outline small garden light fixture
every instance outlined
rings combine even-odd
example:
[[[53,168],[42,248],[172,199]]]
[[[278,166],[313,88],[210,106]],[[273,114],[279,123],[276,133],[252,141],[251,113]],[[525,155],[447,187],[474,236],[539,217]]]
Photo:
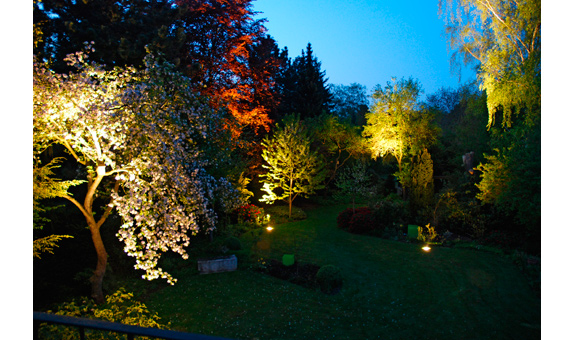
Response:
[[[422,246],[422,250],[425,250],[423,251],[428,252],[432,249],[427,245],[423,247]]]
[[[271,232],[274,228],[270,226],[269,226],[265,229],[269,232]]]

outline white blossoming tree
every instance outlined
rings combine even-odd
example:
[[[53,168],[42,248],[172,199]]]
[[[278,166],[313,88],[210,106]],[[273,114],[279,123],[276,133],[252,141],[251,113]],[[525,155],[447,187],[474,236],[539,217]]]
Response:
[[[76,67],[75,72],[65,75],[56,74],[40,63],[34,64],[34,139],[43,140],[45,146],[54,143],[63,145],[71,156],[85,169],[87,189],[83,202],[66,192],[61,195],[74,204],[83,214],[88,225],[97,254],[97,266],[91,279],[93,299],[103,303],[102,281],[106,270],[107,254],[100,233],[100,229],[114,208],[124,221],[118,233],[128,255],[136,258],[135,268],[146,271],[143,277],[149,280],[161,277],[173,285],[177,280],[157,266],[161,254],[170,250],[187,259],[186,249],[192,236],[202,228],[209,230],[215,226],[216,216],[211,204],[215,193],[229,191],[226,205],[233,205],[234,189],[225,179],[218,181],[206,173],[194,140],[208,137],[205,120],[213,116],[210,108],[197,94],[193,93],[187,79],[168,66],[159,64],[151,55],[147,58],[145,70],[140,72],[130,68],[107,70],[97,65],[87,64],[83,52],[68,57],[71,65]],[[109,200],[102,213],[98,215],[94,203],[97,196]],[[108,184],[111,190],[104,190]]]

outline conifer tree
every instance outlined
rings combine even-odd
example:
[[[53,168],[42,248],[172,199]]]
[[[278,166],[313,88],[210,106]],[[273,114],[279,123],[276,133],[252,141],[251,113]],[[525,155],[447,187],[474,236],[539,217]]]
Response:
[[[434,189],[433,176],[433,162],[427,149],[423,149],[420,154],[414,156],[411,164],[410,205],[412,209],[412,213],[417,213],[418,209],[430,206],[433,202]]]
[[[294,59],[293,63],[290,63],[287,72],[281,80],[283,83],[283,100],[281,108],[284,113],[288,114],[295,113],[300,114],[302,119],[313,117],[329,112],[329,107],[331,100],[331,94],[329,90],[325,71],[321,71],[321,63],[313,54],[311,43],[308,43],[305,52],[302,49],[302,54]]]

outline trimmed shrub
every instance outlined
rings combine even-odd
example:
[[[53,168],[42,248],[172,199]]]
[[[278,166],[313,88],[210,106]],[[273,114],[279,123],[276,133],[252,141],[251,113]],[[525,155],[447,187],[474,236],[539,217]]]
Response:
[[[345,230],[348,230],[350,225],[351,219],[354,214],[353,209],[351,208],[347,208],[338,215],[337,220],[337,224],[338,228]]]
[[[225,245],[228,249],[233,251],[240,250],[242,249],[242,245],[240,241],[237,237],[232,236],[228,238],[227,238],[225,242]]]
[[[343,277],[340,268],[336,266],[332,265],[323,265],[318,271],[316,275],[316,280],[322,292],[329,294],[335,294],[339,292],[342,287],[343,283]]]
[[[357,234],[363,234],[371,232],[375,229],[374,218],[372,212],[369,208],[364,207],[362,208],[358,208],[351,218],[349,225],[349,232]]]

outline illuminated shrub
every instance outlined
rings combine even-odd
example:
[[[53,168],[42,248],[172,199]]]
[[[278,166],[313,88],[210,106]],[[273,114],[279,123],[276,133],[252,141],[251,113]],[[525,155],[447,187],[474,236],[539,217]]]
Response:
[[[168,329],[169,325],[162,324],[158,315],[149,311],[145,304],[133,299],[133,293],[126,292],[124,288],[121,288],[113,294],[106,297],[106,303],[99,305],[95,303],[92,299],[82,298],[58,305],[57,310],[48,312],[58,315],[80,317],[92,319],[97,319],[106,321],[151,328]],[[78,330],[73,327],[62,326],[52,324],[41,326],[39,331],[41,339],[80,339]],[[86,339],[126,339],[125,334],[86,329]]]
[[[349,225],[349,232],[359,234],[363,234],[371,232],[375,229],[374,217],[372,211],[366,207],[358,208],[351,218]]]
[[[267,217],[265,213],[263,208],[258,207],[252,204],[247,204],[236,209],[238,216],[238,222],[241,223],[261,225],[265,224],[269,221],[269,217]]]
[[[334,294],[340,291],[343,284],[343,277],[340,268],[336,266],[332,265],[326,265],[321,267],[318,271],[316,275],[316,280],[322,292],[329,294]]]

